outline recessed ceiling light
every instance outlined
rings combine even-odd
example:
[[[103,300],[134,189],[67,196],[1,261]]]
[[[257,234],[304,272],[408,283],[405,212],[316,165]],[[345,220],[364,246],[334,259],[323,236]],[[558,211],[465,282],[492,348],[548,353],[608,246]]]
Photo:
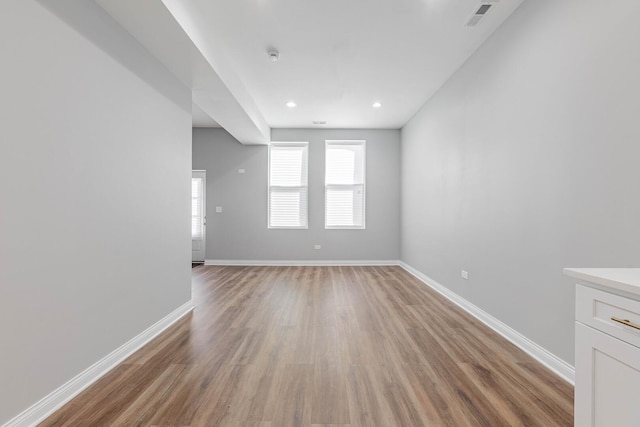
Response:
[[[286,103],[286,106],[290,108],[293,108],[297,106],[297,105],[294,101],[290,101]]]
[[[373,108],[379,108],[383,105],[379,102],[374,102],[372,105]]]

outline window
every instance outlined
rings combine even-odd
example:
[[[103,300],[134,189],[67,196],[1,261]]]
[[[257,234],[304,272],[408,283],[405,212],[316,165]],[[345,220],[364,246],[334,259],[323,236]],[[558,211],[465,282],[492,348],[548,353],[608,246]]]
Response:
[[[326,148],[325,157],[326,161],[325,172],[325,229],[365,229],[365,141],[326,141]]]
[[[308,185],[307,180],[308,158],[308,143],[271,143],[269,150],[269,191],[268,224],[269,228],[308,228]]]

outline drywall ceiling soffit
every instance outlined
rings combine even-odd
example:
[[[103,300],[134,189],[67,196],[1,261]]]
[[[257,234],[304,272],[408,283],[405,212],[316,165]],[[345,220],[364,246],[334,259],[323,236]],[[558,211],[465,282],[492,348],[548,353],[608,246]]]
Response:
[[[190,10],[170,11],[162,1],[132,0],[95,0],[104,9],[130,33],[184,84],[192,89],[194,108],[193,125],[211,127],[217,125],[224,128],[239,141],[244,144],[268,144],[270,137],[270,128],[240,80],[227,78],[226,82],[212,65],[212,61],[223,63],[219,66],[227,76],[226,60],[212,58],[210,50],[204,49],[208,56],[200,50],[175,16],[178,15],[183,22],[189,22]],[[181,9],[173,4],[174,9]]]
[[[219,128],[222,126],[218,123],[213,119],[198,106],[194,103],[192,103],[192,127],[198,127]]]

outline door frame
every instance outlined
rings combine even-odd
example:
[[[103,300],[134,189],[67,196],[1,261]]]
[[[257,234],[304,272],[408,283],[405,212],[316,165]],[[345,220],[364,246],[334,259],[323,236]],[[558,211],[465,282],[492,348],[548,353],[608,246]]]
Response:
[[[206,258],[206,248],[207,226],[207,220],[206,197],[206,170],[192,170],[192,179],[195,178],[201,177],[203,183],[202,187],[203,217],[203,227],[202,250],[202,260],[194,260],[193,255],[193,242],[192,245],[192,262],[204,262]],[[199,174],[201,176],[195,176]]]

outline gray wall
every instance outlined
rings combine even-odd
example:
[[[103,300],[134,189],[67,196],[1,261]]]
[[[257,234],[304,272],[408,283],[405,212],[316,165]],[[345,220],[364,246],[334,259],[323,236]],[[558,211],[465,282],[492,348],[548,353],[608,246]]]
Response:
[[[606,2],[575,0],[539,0],[526,2],[402,129],[402,259],[570,363],[573,359],[573,281],[562,276],[563,266],[591,267],[637,266],[640,258],[640,120],[640,30],[636,17],[640,15],[640,2],[633,0]],[[469,281],[461,280],[460,269],[469,270]]]
[[[309,230],[267,229],[268,146],[243,146],[222,129],[195,128],[193,132],[193,169],[207,169],[207,242],[206,259],[213,260],[394,260],[399,258],[400,180],[400,147],[398,130],[326,130],[304,129],[273,129],[272,141],[309,141]],[[324,230],[324,143],[325,139],[365,139],[367,160],[366,230]],[[215,213],[215,206],[223,206],[223,213]],[[322,250],[313,250],[314,244],[321,244]],[[245,174],[237,173],[240,168],[245,169]]]
[[[190,196],[191,142],[190,91],[180,85],[94,3],[85,0],[59,1],[7,0],[0,11],[0,51],[2,55],[0,114],[0,369],[0,425],[10,419],[190,299]]]

